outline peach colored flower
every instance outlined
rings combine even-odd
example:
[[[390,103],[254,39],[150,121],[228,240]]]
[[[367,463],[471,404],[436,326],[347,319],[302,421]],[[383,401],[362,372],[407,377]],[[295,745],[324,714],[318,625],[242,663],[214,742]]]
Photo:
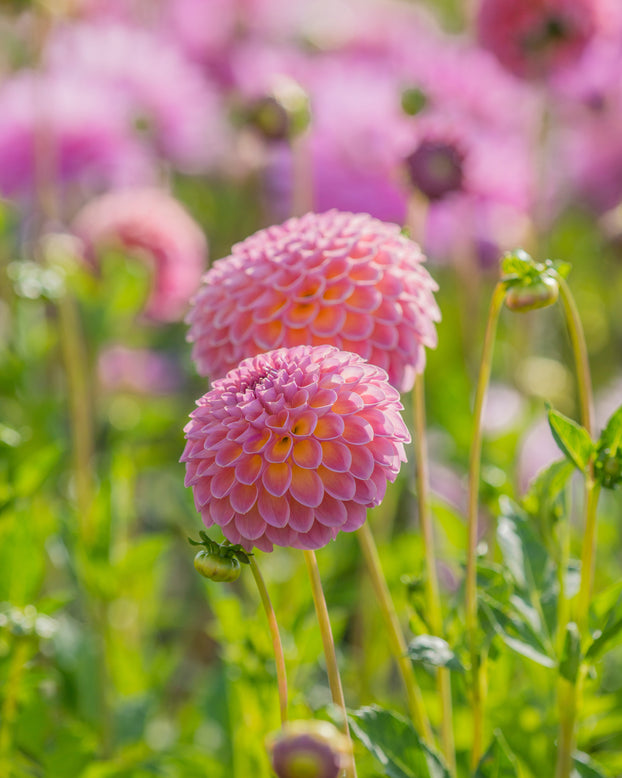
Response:
[[[388,383],[386,372],[355,355],[329,346],[301,346],[289,349],[279,349],[247,359],[221,379],[198,402],[185,429],[187,442],[181,461],[186,463],[186,485],[193,488],[195,504],[207,528],[217,524],[230,542],[271,552],[274,545],[313,549],[324,546],[341,531],[355,531],[365,522],[366,509],[382,502],[388,481],[394,481],[405,458],[404,443],[411,439],[399,412],[402,408],[397,391]]]
[[[199,373],[214,379],[222,376],[242,359],[277,347],[329,344],[357,354],[387,371],[390,382],[402,392],[412,388],[415,374],[425,367],[425,347],[435,347],[437,340],[435,324],[441,317],[432,293],[438,288],[422,264],[425,259],[417,244],[400,234],[398,225],[384,223],[365,214],[352,214],[334,210],[321,214],[312,213],[260,231],[233,247],[231,256],[216,262],[205,276],[187,319],[193,356]]]

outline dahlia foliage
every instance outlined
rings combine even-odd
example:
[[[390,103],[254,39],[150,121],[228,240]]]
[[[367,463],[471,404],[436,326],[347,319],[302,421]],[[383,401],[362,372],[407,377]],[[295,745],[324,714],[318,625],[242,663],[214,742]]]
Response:
[[[300,346],[289,349],[279,349],[248,359],[213,384],[213,388],[199,400],[185,429],[187,443],[181,460],[186,463],[186,485],[192,487],[196,506],[208,528],[216,523],[230,542],[269,551],[276,545],[307,549],[321,548],[341,531],[356,531],[365,521],[367,508],[380,504],[388,482],[394,481],[405,458],[404,444],[411,439],[399,412],[402,408],[397,391],[388,383],[386,373],[357,356],[330,346]]]

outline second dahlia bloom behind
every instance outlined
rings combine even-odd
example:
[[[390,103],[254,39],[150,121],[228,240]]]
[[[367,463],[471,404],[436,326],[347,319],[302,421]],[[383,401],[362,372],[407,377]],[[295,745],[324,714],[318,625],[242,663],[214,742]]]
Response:
[[[244,358],[279,347],[331,344],[355,353],[387,371],[391,383],[401,391],[408,391],[425,363],[425,347],[436,346],[435,322],[441,318],[433,294],[437,286],[422,264],[425,260],[417,244],[402,235],[397,225],[385,223],[364,214],[353,214],[334,210],[321,214],[310,213],[258,232],[233,247],[231,256],[216,262],[206,274],[189,315],[189,340],[194,343],[192,354],[200,374],[215,379],[221,377]]]
[[[364,524],[367,508],[380,504],[388,481],[394,481],[405,458],[404,443],[411,439],[399,412],[403,409],[397,391],[388,383],[386,373],[355,355],[329,346],[301,346],[290,349],[278,349],[246,360],[220,380],[198,402],[185,429],[187,442],[181,461],[186,463],[186,485],[193,488],[195,504],[207,528],[217,524],[230,542],[269,551],[276,545],[307,549],[321,548],[341,531],[354,531]]]

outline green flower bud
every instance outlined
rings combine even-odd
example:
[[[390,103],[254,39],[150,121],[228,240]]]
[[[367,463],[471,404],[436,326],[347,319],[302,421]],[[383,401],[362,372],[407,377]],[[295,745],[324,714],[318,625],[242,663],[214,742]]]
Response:
[[[559,295],[559,288],[558,283],[552,276],[543,275],[535,280],[522,282],[509,287],[504,301],[507,308],[515,312],[525,312],[546,307],[555,303]]]
[[[223,556],[217,551],[205,549],[200,549],[197,553],[194,559],[194,565],[196,570],[204,577],[217,582],[230,582],[235,580],[239,577],[241,570],[240,561],[234,556]]]

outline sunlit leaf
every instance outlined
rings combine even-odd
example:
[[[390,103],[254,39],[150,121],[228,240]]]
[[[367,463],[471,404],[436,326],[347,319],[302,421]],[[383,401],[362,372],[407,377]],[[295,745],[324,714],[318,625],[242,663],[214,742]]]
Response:
[[[482,758],[479,763],[473,778],[519,778],[520,774],[516,760],[500,731],[495,731],[491,744]]]
[[[412,661],[427,664],[438,667],[446,667],[452,670],[460,672],[464,672],[464,667],[455,653],[446,641],[439,637],[428,635],[418,635],[408,644],[408,655]]]
[[[572,420],[549,407],[548,412],[549,425],[554,438],[560,449],[575,465],[582,473],[586,469],[594,450],[594,446],[587,431],[582,427]]]

